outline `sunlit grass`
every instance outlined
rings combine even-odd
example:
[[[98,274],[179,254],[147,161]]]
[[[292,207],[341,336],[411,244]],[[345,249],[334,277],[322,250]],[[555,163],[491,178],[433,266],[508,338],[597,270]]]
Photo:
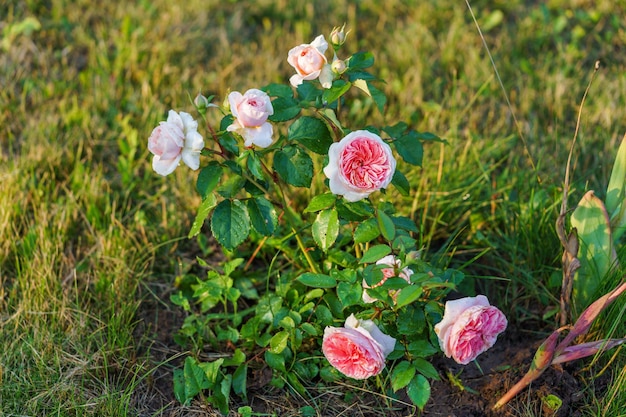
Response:
[[[589,188],[604,189],[618,143],[626,129],[626,63],[620,51],[626,42],[625,3],[604,1],[583,5],[562,0],[533,5],[520,1],[473,4],[500,73],[527,144],[526,150],[466,7],[460,2],[367,1],[259,1],[246,3],[210,1],[116,3],[52,1],[12,1],[0,6],[0,27],[5,28],[33,15],[41,22],[41,30],[14,37],[0,56],[0,238],[0,414],[135,416],[139,407],[134,392],[153,368],[138,352],[151,341],[133,334],[143,291],[140,284],[158,280],[171,286],[186,243],[173,247],[172,240],[186,235],[197,201],[187,172],[180,170],[167,179],[155,178],[144,143],[153,126],[166,115],[168,108],[191,111],[190,97],[199,91],[222,100],[230,90],[241,90],[287,80],[291,69],[284,63],[288,49],[345,22],[351,30],[348,51],[372,50],[390,104],[382,116],[370,100],[360,96],[340,115],[349,127],[401,120],[445,138],[447,143],[426,146],[423,167],[410,172],[414,193],[400,208],[421,224],[420,243],[443,264],[462,266],[472,285],[498,296],[516,320],[541,319],[557,302],[561,250],[554,229],[567,151],[574,130],[576,110],[596,59],[603,63],[584,108],[570,206]],[[625,408],[623,354],[613,360],[614,378],[604,397],[589,401],[608,416]],[[613,309],[598,334],[608,333],[624,313]],[[493,24],[494,11],[502,10],[502,20]],[[624,336],[622,325],[613,337]]]

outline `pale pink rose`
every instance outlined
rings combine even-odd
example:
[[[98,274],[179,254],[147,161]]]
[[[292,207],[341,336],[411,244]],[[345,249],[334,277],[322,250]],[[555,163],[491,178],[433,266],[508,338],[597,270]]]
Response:
[[[447,357],[452,357],[457,363],[465,365],[494,345],[498,335],[506,329],[508,323],[503,313],[495,307],[490,305],[488,299],[483,295],[474,296],[446,302],[443,319],[435,327],[435,331],[438,337],[441,349]]]
[[[396,276],[396,273],[394,267],[399,267],[402,263],[392,255],[387,255],[376,262],[377,265],[389,265],[391,268],[384,268],[380,271],[383,273],[383,279],[372,287],[367,284],[365,280],[362,281],[362,285],[364,289],[362,297],[364,303],[371,303],[378,300],[368,295],[366,289],[371,288],[376,288],[381,286],[390,278]],[[413,271],[407,267],[406,267],[400,271],[398,276],[410,283],[410,277],[413,273]],[[389,294],[395,302],[400,291],[401,290],[390,290]]]
[[[236,119],[231,125],[227,127],[227,131],[236,132],[240,134],[244,139],[244,145],[247,147],[254,145],[265,148],[272,144],[273,127],[267,120],[269,116],[273,114],[273,107],[269,96],[263,91],[256,89],[251,89],[242,94],[236,91],[230,93],[228,98],[232,114]]]
[[[325,327],[322,348],[323,353],[331,365],[346,376],[356,379],[365,379],[378,374],[384,369],[386,357],[394,350],[396,341],[393,337],[386,335],[370,320],[358,320],[352,315],[346,319],[344,327]]]
[[[323,35],[319,35],[311,44],[302,44],[291,49],[288,53],[288,63],[295,68],[296,72],[290,79],[290,83],[295,87],[302,84],[303,80],[313,80],[319,77],[321,83],[324,88],[330,88],[333,76],[331,69],[324,54],[328,48],[328,44]]]
[[[200,162],[199,161],[200,153],[204,146],[203,137],[197,132],[198,124],[188,113],[182,112],[178,113],[173,110],[169,110],[167,121],[161,122],[152,132],[148,141],[148,149],[154,155],[152,164],[154,171],[161,175],[165,176],[173,172],[176,168],[181,160],[193,170],[198,170]]]
[[[396,166],[396,161],[389,146],[377,135],[365,130],[359,130],[349,134],[340,141],[331,145],[328,152],[329,160],[328,164],[323,170],[328,179],[331,192],[338,195],[343,195],[347,201],[354,202],[367,197],[374,191],[387,187],[391,182]]]

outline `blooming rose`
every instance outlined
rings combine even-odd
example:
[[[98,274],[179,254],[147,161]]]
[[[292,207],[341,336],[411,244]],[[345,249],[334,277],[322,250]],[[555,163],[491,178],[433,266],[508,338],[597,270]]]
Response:
[[[244,139],[244,145],[247,147],[254,145],[264,148],[268,147],[272,142],[273,129],[271,124],[267,122],[268,117],[274,113],[270,98],[265,92],[257,89],[251,89],[242,94],[235,91],[230,93],[228,98],[232,114],[236,119],[231,125],[227,127],[227,131],[237,131]]]
[[[198,124],[189,113],[182,112],[178,113],[170,109],[167,120],[168,121],[162,122],[152,131],[148,141],[148,149],[154,155],[152,164],[154,171],[161,175],[165,176],[173,172],[182,158],[183,162],[193,170],[198,170],[200,162],[199,161],[200,153],[204,146],[203,137],[197,132]]]
[[[382,188],[386,188],[392,180],[396,165],[390,146],[383,141],[378,135],[364,130],[359,130],[349,134],[340,141],[331,145],[328,152],[329,158],[328,164],[323,170],[325,174],[330,180],[329,184],[331,192],[338,195],[343,195],[347,201],[354,202],[367,197],[371,193]]]
[[[363,279],[362,285],[364,289],[362,298],[365,303],[371,303],[378,300],[368,295],[366,289],[371,288],[376,288],[381,286],[390,278],[396,276],[395,267],[399,267],[401,263],[392,255],[387,255],[376,262],[377,265],[389,265],[391,268],[384,268],[380,271],[383,273],[383,279],[375,285],[371,287]],[[401,277],[410,283],[410,276],[414,272],[406,266],[397,276]],[[399,292],[398,290],[390,290],[389,293],[395,302]]]
[[[475,359],[479,355],[494,345],[498,335],[507,328],[507,320],[503,313],[495,307],[490,305],[488,299],[483,295],[474,296],[446,302],[443,320],[435,326],[435,331],[439,339],[440,346],[445,355],[452,358],[458,363],[464,365]]]
[[[340,328],[334,327],[325,327],[322,350],[330,364],[346,376],[356,379],[365,379],[380,373],[385,366],[385,359],[394,349],[396,341],[393,337],[383,334],[371,320],[358,320],[351,314],[345,321],[345,327]]]
[[[295,87],[302,84],[303,80],[313,80],[319,77],[321,83],[324,88],[330,88],[333,76],[331,69],[324,54],[328,48],[328,44],[323,35],[319,35],[311,44],[302,44],[291,49],[288,53],[288,63],[294,67],[297,73],[290,78],[290,83]]]

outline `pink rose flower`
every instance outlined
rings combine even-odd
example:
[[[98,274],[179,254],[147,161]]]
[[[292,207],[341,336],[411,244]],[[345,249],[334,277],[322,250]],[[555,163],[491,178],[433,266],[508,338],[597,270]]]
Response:
[[[393,337],[383,334],[371,320],[358,320],[352,315],[346,319],[345,327],[340,328],[334,327],[326,327],[323,338],[322,351],[331,365],[346,376],[356,379],[365,379],[378,374],[384,369],[386,357],[394,350],[396,341]]]
[[[295,87],[302,84],[303,80],[313,80],[319,77],[321,83],[324,88],[330,88],[333,76],[331,69],[324,54],[328,48],[328,44],[323,35],[319,35],[311,44],[302,44],[291,49],[288,53],[288,63],[295,68],[296,72],[290,79],[290,83]]]
[[[387,187],[391,182],[396,166],[396,161],[392,154],[391,148],[377,135],[365,130],[351,132],[339,142],[332,144],[329,149],[329,163],[323,170],[325,174],[330,180],[329,184],[331,192],[338,195],[343,195],[347,201],[354,202],[367,197],[374,191]]]
[[[362,297],[364,303],[372,303],[378,300],[368,295],[366,289],[371,288],[376,288],[382,286],[390,277],[398,276],[404,279],[410,284],[410,277],[414,272],[406,266],[397,276],[394,267],[399,267],[401,263],[392,255],[387,255],[376,262],[377,265],[389,265],[391,268],[384,268],[380,271],[383,273],[383,279],[378,283],[371,287],[363,279],[362,285],[364,289]],[[390,290],[389,293],[394,301],[396,300],[400,290]]]
[[[503,313],[495,307],[490,305],[488,299],[483,295],[474,296],[446,302],[443,320],[435,326],[435,331],[439,339],[440,346],[445,355],[454,359],[457,363],[466,365],[495,344],[497,336],[506,329],[508,323]]]
[[[265,148],[272,144],[273,127],[267,120],[269,116],[273,114],[273,107],[269,96],[263,91],[256,89],[251,89],[242,94],[236,91],[230,93],[228,98],[232,114],[236,119],[231,125],[227,127],[227,131],[236,132],[240,134],[244,139],[244,145],[247,147],[254,145]]]
[[[148,149],[154,155],[152,166],[155,172],[161,175],[165,176],[173,172],[179,164],[181,159],[188,166],[193,170],[198,170],[200,162],[199,161],[200,153],[204,146],[203,137],[197,132],[198,124],[189,113],[182,112],[178,113],[170,109],[167,120],[168,121],[162,122],[152,131],[148,141]]]

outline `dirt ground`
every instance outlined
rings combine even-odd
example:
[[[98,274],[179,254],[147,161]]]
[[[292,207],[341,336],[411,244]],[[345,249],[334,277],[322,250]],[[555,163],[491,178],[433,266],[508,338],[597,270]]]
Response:
[[[592,381],[583,381],[578,372],[584,361],[548,369],[543,375],[500,411],[494,412],[490,409],[502,395],[526,373],[536,349],[541,342],[538,336],[522,329],[509,326],[493,348],[478,357],[479,368],[474,363],[463,367],[440,355],[435,358],[433,364],[440,374],[441,380],[432,382],[431,398],[421,415],[437,417],[480,417],[539,416],[572,417],[583,415],[579,409],[583,402],[583,389],[588,386],[600,393],[607,387],[609,375],[603,375]],[[140,385],[136,395],[136,406],[142,416],[192,417],[221,415],[200,399],[185,408],[174,398],[172,380],[173,369],[181,366],[186,353],[171,339],[184,321],[184,314],[180,308],[161,302],[147,300],[141,309],[137,334],[151,341],[145,352],[151,357],[153,365],[161,363],[152,376]],[[259,370],[249,376],[249,404],[232,404],[230,416],[237,416],[237,407],[245,405],[251,406],[255,415],[300,416],[302,407],[309,404],[315,407],[318,417],[348,416],[382,416],[399,417],[420,415],[402,392],[397,400],[390,401],[378,393],[350,385],[350,381],[336,387],[313,388],[308,392],[315,398],[314,402],[285,391],[273,389],[268,385],[271,374],[269,370]],[[549,395],[556,396],[563,402],[556,412],[545,402]],[[170,299],[167,290],[160,296],[161,300]]]

